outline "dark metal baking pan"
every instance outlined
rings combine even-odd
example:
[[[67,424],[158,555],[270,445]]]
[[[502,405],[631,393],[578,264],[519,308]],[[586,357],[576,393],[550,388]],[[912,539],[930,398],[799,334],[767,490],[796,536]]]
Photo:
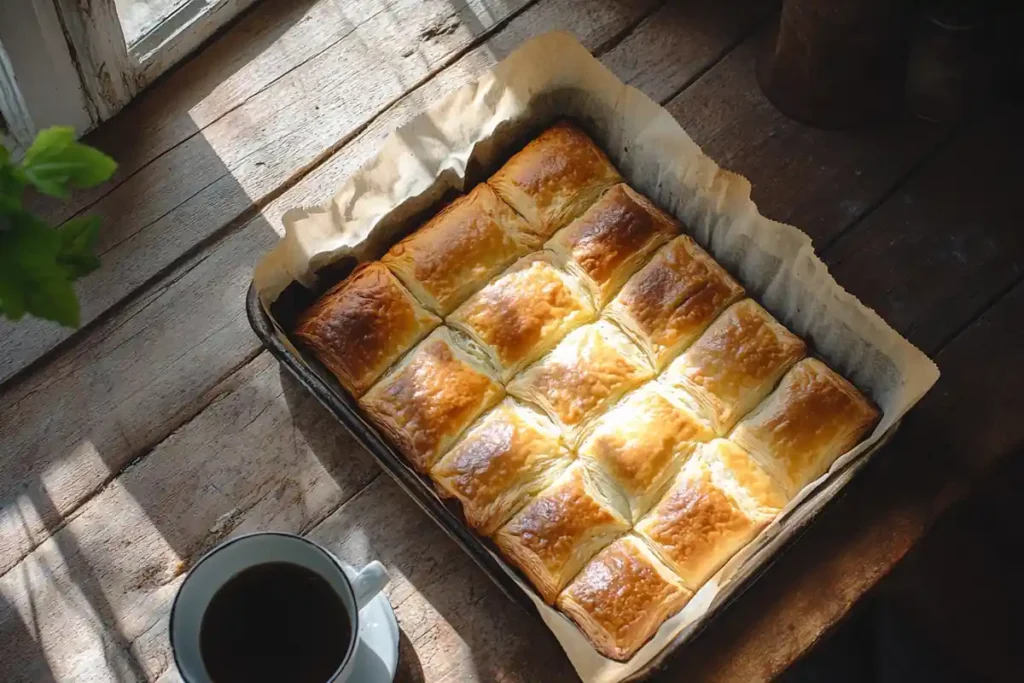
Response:
[[[445,503],[435,492],[429,479],[414,470],[361,415],[355,402],[316,359],[301,353],[301,358],[281,340],[279,328],[264,309],[254,286],[250,286],[246,303],[247,314],[253,330],[266,347],[317,400],[340,421],[409,496],[465,551],[508,598],[539,618],[539,614],[524,587],[515,581],[487,546],[488,542],[474,533],[466,524],[455,507]],[[898,427],[898,422],[871,450],[851,462],[802,503],[820,508],[801,521],[787,526],[785,536],[768,556],[752,562],[743,575],[723,588],[723,599],[686,628],[685,638],[666,648],[638,675],[643,676],[661,666],[675,649],[704,630],[714,617],[745,592],[792,544],[811,524],[820,510],[868,461],[869,454],[886,443]],[[282,296],[274,305],[275,313],[281,322],[294,320],[315,294],[306,292],[299,295]]]

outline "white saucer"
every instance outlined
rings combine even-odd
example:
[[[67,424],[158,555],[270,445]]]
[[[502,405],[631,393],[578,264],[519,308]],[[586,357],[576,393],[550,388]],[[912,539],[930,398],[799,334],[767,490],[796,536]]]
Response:
[[[394,611],[383,591],[367,604],[359,613],[359,643],[356,648],[352,673],[348,679],[354,683],[391,683],[397,673],[399,641],[399,630]],[[354,573],[350,567],[345,566],[346,571],[351,577]]]

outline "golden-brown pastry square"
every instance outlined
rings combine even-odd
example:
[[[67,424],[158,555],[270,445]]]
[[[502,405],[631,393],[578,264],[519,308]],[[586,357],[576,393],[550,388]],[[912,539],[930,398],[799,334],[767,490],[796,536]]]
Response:
[[[318,299],[300,318],[294,331],[296,338],[311,349],[317,357],[335,376],[346,390],[358,398],[403,354],[441,322],[438,318],[423,308],[387,269],[377,262],[360,266],[347,278]]]
[[[767,396],[787,369],[805,355],[806,347],[803,341],[790,332],[753,300],[745,299],[726,310],[691,347],[669,365],[662,377],[665,383],[690,395],[720,436],[728,433],[735,423]]]
[[[697,339],[722,311],[743,297],[744,289],[726,271],[688,236],[681,235],[660,249],[646,265],[630,278],[605,310],[605,315],[619,324],[648,354],[658,371]]]
[[[494,537],[495,542],[506,558],[521,569],[532,582],[545,601],[552,604],[560,591],[595,553],[630,528],[628,512],[620,492],[605,487],[580,462],[574,462],[555,482],[520,510]]]
[[[603,656],[620,661],[627,661],[655,634],[663,622],[681,610],[693,596],[677,575],[658,559],[644,541],[632,535],[625,535],[597,554],[558,597],[557,606],[579,626]]]
[[[824,473],[837,458],[854,447],[879,419],[879,411],[861,392],[819,360],[808,358],[799,362],[788,371],[773,394],[737,425],[730,436],[731,440],[748,450],[784,485],[791,496]]]
[[[666,494],[645,517],[638,522],[635,528],[682,579],[689,589],[695,591],[778,514],[788,501],[785,492],[745,451],[727,440],[717,439],[701,446],[697,454],[689,459]]]
[[[520,260],[461,305],[448,319],[449,325],[464,332],[480,345],[499,372],[503,381],[508,381],[518,371],[554,347],[569,331],[595,318],[596,312],[586,291],[578,279],[556,266],[547,253],[535,253]]]
[[[479,420],[432,468],[431,476],[443,493],[461,500],[466,520],[481,533],[489,537],[530,499],[553,482],[572,461],[570,453],[560,439],[559,431],[545,416],[508,398]]]
[[[487,364],[458,345],[451,330],[442,327],[437,329],[404,358],[360,399],[359,405],[377,427],[386,434],[401,453],[420,471],[426,472],[474,420],[503,397],[504,391]]]
[[[467,195],[458,198],[420,228],[392,247],[381,260],[428,309],[441,316],[447,315],[460,303],[513,261],[539,245],[523,219],[499,198],[488,185],[481,183]]]
[[[554,235],[545,245],[589,286],[599,308],[604,306],[633,273],[637,271],[657,248],[679,233],[680,229],[678,224],[644,197],[622,183],[610,188],[578,218]]]
[[[522,400],[540,406],[563,429],[567,443],[574,448],[590,421],[629,391],[653,376],[653,371],[643,353],[614,325],[604,320],[573,330],[552,352],[507,384],[509,393]]]
[[[556,231],[578,216],[607,188],[621,181],[621,177],[605,155],[586,134],[568,122],[559,122],[546,130],[517,153],[487,181],[499,196],[527,220],[536,236],[546,241]]]
[[[627,497],[632,519],[637,520],[652,506],[699,443],[710,441],[715,435],[709,424],[697,416],[690,408],[675,400],[655,382],[649,382],[627,396],[608,412],[599,417],[578,450],[579,458],[592,464],[592,469],[606,472]]]

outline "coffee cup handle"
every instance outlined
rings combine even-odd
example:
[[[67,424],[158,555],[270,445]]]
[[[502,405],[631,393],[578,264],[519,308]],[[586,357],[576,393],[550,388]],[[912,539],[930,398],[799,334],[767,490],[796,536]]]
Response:
[[[358,609],[360,610],[368,604],[390,581],[390,577],[384,566],[379,561],[372,561],[360,570],[351,581]]]

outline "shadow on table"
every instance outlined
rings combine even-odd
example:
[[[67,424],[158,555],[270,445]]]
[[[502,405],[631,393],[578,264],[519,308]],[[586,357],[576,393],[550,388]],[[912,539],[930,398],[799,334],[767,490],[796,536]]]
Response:
[[[0,643],[2,650],[0,657],[0,681],[7,683],[56,683],[40,644],[38,635],[30,632],[28,627],[16,612],[16,608],[0,592]]]
[[[228,506],[197,534],[197,509],[210,513],[210,490],[194,484],[202,459],[122,472],[183,421],[144,404],[174,405],[173,397],[211,380],[212,359],[231,355],[223,370],[229,372],[252,346],[240,307],[245,291],[228,300],[197,276],[223,280],[234,273],[223,252],[208,244],[212,261],[221,261],[222,272],[203,267],[192,251],[202,247],[202,234],[253,208],[254,203],[223,155],[193,118],[193,107],[277,41],[317,0],[262,5],[260,23],[242,17],[232,39],[211,43],[200,62],[185,61],[84,140],[113,156],[122,165],[113,183],[75,195],[74,204],[46,204],[34,197],[32,208],[55,224],[82,210],[103,220],[96,247],[103,265],[77,284],[85,326],[78,334],[40,321],[0,322],[0,397],[10,409],[0,410],[0,682],[49,681],[77,676],[119,681],[147,680],[147,671],[131,646],[140,624],[124,617],[174,576],[174,568],[153,559],[169,546],[187,562]],[[104,521],[80,505],[119,474],[118,500],[130,500]],[[201,343],[227,330],[209,323],[236,316],[238,332],[230,349]],[[167,352],[197,327],[206,330],[184,359]],[[168,314],[177,306],[199,316],[188,322]],[[145,302],[128,295],[152,278]],[[14,567],[9,565],[44,539],[46,543]],[[277,233],[265,221],[266,246]],[[187,208],[196,196],[206,199],[198,210]],[[245,281],[251,273],[252,259],[244,259]],[[83,525],[70,522],[73,513],[88,520]],[[123,537],[114,539],[105,527],[116,529]],[[42,364],[35,361],[55,347]]]
[[[358,567],[374,559],[384,562],[393,578],[388,591],[404,636],[400,652],[400,681],[435,680],[447,672],[457,680],[474,674],[479,680],[526,681],[563,681],[575,679],[572,668],[546,626],[506,598],[468,556],[385,474],[379,474],[371,483],[309,532],[310,537],[330,548],[344,560]],[[280,377],[292,416],[304,416],[294,422],[302,437],[343,489],[351,488],[351,468],[363,468],[370,458],[325,410],[312,404],[307,391],[282,369]],[[339,454],[339,441],[348,450]]]

